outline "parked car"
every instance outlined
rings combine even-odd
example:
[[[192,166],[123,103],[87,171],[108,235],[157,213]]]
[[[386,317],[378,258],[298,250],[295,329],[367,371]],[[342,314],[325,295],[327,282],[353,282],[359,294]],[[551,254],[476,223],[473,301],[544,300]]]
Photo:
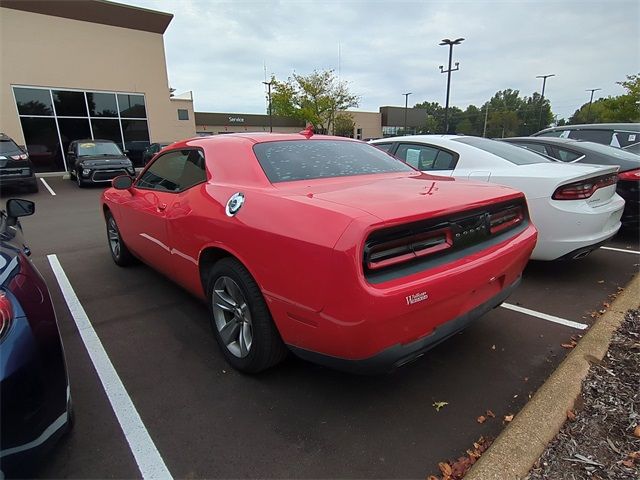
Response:
[[[71,399],[63,348],[50,295],[44,280],[29,259],[30,252],[25,243],[19,217],[34,214],[34,203],[24,199],[9,199],[6,204],[6,211],[0,211],[0,464],[0,476],[28,477],[30,470],[41,456],[71,427],[72,421]]]
[[[145,165],[144,158],[144,151],[148,148],[150,144],[148,140],[139,140],[135,141],[131,141],[125,142],[124,148],[126,156],[131,160],[134,167],[142,167]]]
[[[586,141],[589,141],[623,149],[635,154],[640,154],[640,123],[604,123],[600,124],[591,124],[569,125],[548,128],[534,134],[533,137],[554,137],[567,138]]]
[[[143,152],[142,159],[143,165],[146,165],[151,159],[156,154],[162,149],[167,146],[171,144],[171,142],[159,142],[150,144]]]
[[[130,159],[122,153],[118,146],[111,140],[97,140],[85,139],[71,141],[67,154],[67,164],[71,180],[75,180],[79,188],[94,183],[106,183],[118,176],[124,174],[134,176],[135,170]]]
[[[110,251],[115,264],[125,266],[138,257],[208,303],[214,334],[229,364],[241,371],[256,373],[280,362],[289,349],[304,359],[354,372],[387,371],[412,360],[505,300],[517,285],[536,241],[536,228],[529,222],[524,195],[506,187],[481,185],[425,175],[362,142],[341,137],[315,136],[306,130],[298,134],[233,134],[197,138],[175,143],[156,156],[135,181],[128,177],[117,177],[101,197]]]
[[[512,187],[525,192],[531,217],[539,232],[538,242],[531,258],[538,260],[577,259],[586,256],[616,234],[621,225],[620,221],[625,201],[615,193],[618,167],[612,166],[575,165],[560,165],[540,155],[506,143],[478,137],[446,135],[419,135],[390,138],[372,142],[376,146],[387,149],[389,153],[423,171],[437,175],[468,179],[482,180]]]
[[[28,153],[23,150],[7,135],[0,133],[0,188],[10,186],[20,186],[25,188],[30,192],[37,192],[39,188],[37,179],[35,175],[33,165],[29,157]]]
[[[506,142],[514,144],[545,155],[557,161],[568,163],[581,163],[603,165],[614,165],[619,167],[618,180],[616,192],[626,201],[621,221],[624,228],[637,228],[640,222],[640,156],[623,150],[592,142],[574,140],[565,138],[543,137],[515,137],[502,139]]]

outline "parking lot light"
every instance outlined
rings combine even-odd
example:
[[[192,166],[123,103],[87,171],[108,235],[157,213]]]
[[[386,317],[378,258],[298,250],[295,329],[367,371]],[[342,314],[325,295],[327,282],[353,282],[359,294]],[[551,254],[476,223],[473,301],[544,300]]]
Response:
[[[590,98],[587,115],[586,122],[587,123],[589,123],[591,106],[592,104],[594,93],[596,91],[603,90],[600,88],[597,88],[593,89],[588,89],[585,91],[590,92],[591,92]]]
[[[404,127],[403,134],[407,136],[407,118],[408,100],[408,96],[412,94],[412,92],[407,92],[409,93],[402,93],[405,97],[405,101],[404,120]]]
[[[444,71],[443,66],[439,67],[441,73],[447,73],[447,87],[446,94],[445,117],[445,133],[449,133],[449,123],[448,118],[449,102],[450,92],[451,72],[459,70],[459,64],[457,61],[455,64],[455,68],[452,69],[452,58],[453,46],[461,44],[465,39],[463,38],[458,38],[453,41],[447,38],[448,39],[443,39],[439,45],[448,45],[449,47],[448,69]]]
[[[555,76],[555,74],[548,74],[546,75],[539,75],[535,77],[537,78],[541,78],[543,79],[543,83],[542,87],[540,104],[539,117],[539,124],[538,129],[542,129],[541,123],[542,121],[542,111],[544,103],[544,95],[545,91],[546,81],[547,78]]]

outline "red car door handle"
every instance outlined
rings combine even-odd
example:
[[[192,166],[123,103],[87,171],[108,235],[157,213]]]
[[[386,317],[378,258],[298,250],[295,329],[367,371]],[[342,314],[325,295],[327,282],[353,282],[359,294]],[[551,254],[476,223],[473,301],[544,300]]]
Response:
[[[164,211],[167,207],[167,204],[163,203],[159,203],[157,206],[157,210],[160,212]]]

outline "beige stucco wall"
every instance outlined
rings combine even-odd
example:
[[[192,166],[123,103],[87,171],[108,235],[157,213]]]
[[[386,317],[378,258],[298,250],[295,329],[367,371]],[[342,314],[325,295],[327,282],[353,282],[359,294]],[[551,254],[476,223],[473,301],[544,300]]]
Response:
[[[195,135],[195,125],[192,102],[182,100],[170,101],[163,37],[159,34],[19,11],[0,7],[0,130],[12,137],[20,144],[25,144],[11,89],[12,85],[67,88],[83,90],[101,90],[145,94],[150,141],[172,141]],[[189,108],[189,121],[178,121],[177,108]]]
[[[351,115],[355,123],[354,134],[354,138],[356,138],[357,129],[362,128],[362,135],[361,139],[374,138],[382,138],[382,120],[381,113],[377,112],[369,112],[347,111],[348,114]]]

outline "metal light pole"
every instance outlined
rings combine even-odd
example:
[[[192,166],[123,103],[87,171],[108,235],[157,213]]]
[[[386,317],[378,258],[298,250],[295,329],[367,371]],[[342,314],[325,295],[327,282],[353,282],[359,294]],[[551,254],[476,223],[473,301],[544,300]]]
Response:
[[[592,104],[594,93],[596,91],[598,91],[602,89],[600,88],[597,88],[593,89],[588,89],[585,91],[591,92],[590,100],[588,108],[587,117],[586,123],[589,123],[591,106]]]
[[[268,100],[269,104],[268,107],[269,119],[269,123],[270,133],[274,132],[273,131],[272,112],[271,92],[271,88],[272,82],[262,82],[263,84],[267,85],[268,89]]]
[[[445,132],[443,133],[448,133],[449,129],[448,115],[449,103],[450,92],[451,72],[459,70],[459,64],[457,61],[455,64],[455,68],[452,69],[452,54],[454,45],[458,45],[464,41],[464,38],[459,38],[455,40],[443,39],[439,45],[449,45],[449,50],[448,69],[445,71],[443,65],[439,67],[441,73],[447,73],[447,89],[446,94],[445,117]]]
[[[542,112],[544,101],[544,96],[546,81],[547,78],[555,76],[555,74],[549,74],[547,75],[540,75],[535,77],[538,78],[542,78],[543,80],[542,90],[541,94],[541,98],[539,116],[539,124],[538,128],[541,129],[542,116]]]
[[[404,120],[404,126],[403,135],[407,135],[407,118],[408,100],[408,96],[412,94],[412,92],[409,92],[401,94],[405,96],[405,101]]]

